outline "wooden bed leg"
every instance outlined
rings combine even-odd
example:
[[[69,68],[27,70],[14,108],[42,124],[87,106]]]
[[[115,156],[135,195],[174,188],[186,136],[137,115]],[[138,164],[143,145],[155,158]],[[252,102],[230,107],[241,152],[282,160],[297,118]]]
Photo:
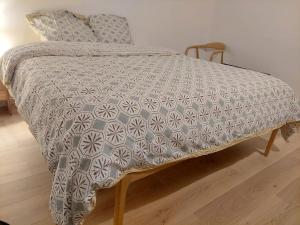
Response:
[[[267,156],[269,155],[271,149],[276,137],[279,130],[280,129],[275,129],[277,130],[273,130],[273,131],[268,142],[264,155]]]
[[[12,111],[13,107],[13,103],[11,99],[8,99],[7,102],[7,106],[8,112],[11,116],[13,113],[13,109]]]
[[[128,188],[130,184],[130,176],[127,175],[118,183],[116,187],[115,200],[114,219],[114,225],[123,225],[123,221],[125,209],[126,197]]]

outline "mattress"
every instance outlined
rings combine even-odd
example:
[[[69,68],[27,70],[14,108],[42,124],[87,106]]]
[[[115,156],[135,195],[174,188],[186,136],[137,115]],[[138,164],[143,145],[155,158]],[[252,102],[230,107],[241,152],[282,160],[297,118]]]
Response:
[[[166,49],[112,44],[90,43],[44,42],[24,45],[14,48],[5,54],[1,63],[1,78],[15,99],[18,111],[28,124],[32,133],[41,146],[42,153],[48,163],[53,179],[50,201],[51,214],[55,223],[61,225],[82,223],[84,218],[94,207],[96,190],[114,186],[123,176],[131,172],[141,171],[175,161],[212,153],[238,141],[270,129],[279,127],[289,122],[300,120],[300,106],[291,87],[277,78],[256,72],[190,58]]]

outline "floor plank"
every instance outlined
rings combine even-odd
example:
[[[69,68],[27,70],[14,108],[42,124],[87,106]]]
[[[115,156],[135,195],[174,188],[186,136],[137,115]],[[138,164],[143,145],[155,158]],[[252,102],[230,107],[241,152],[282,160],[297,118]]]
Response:
[[[241,224],[248,224],[250,223],[256,225],[282,225],[280,224],[289,225],[299,224],[300,218],[300,176],[291,182],[276,195],[265,199],[264,204],[260,204],[253,213],[249,214],[246,218],[244,218]]]
[[[215,225],[238,224],[250,213],[253,213],[257,208],[257,207],[262,205],[267,208],[272,206],[268,200],[278,194],[279,190],[283,189],[286,185],[290,183],[297,177],[300,170],[300,160],[294,157],[300,153],[299,149],[298,151],[291,153],[279,161],[264,169],[235,187],[218,198],[214,200],[207,205],[198,209],[196,213],[197,217],[205,224]]]

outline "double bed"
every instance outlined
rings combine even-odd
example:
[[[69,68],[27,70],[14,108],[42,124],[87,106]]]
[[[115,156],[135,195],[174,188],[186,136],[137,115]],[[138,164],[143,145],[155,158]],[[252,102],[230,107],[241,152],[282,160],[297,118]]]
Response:
[[[96,190],[117,186],[115,218],[114,225],[122,225],[124,209],[127,188],[130,183],[184,160],[210,154],[227,148],[243,141],[274,130],[266,152],[268,152],[279,128],[284,127],[284,134],[288,136],[288,123],[300,121],[300,105],[296,98],[293,90],[285,83],[279,79],[256,72],[194,59],[167,49],[144,47],[128,44],[85,42],[48,41],[23,45],[12,49],[3,56],[1,64],[1,79],[15,99],[16,105],[20,114],[28,124],[32,133],[41,146],[42,153],[48,163],[50,171],[53,175],[53,181],[50,202],[51,215],[57,225],[82,224],[85,216],[92,211],[95,205]]]

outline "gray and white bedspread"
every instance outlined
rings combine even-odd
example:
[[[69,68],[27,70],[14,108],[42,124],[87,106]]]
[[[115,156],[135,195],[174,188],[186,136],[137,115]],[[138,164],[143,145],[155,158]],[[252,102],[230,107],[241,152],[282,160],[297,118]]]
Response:
[[[139,171],[177,160],[189,158],[211,153],[222,149],[229,145],[293,121],[300,120],[300,108],[293,91],[287,84],[276,78],[255,72],[198,60],[161,49],[141,48],[136,46],[87,43],[46,42],[30,44],[12,49],[2,59],[2,78],[15,98],[19,112],[28,123],[33,134],[42,147],[42,153],[48,162],[50,171],[54,174],[50,205],[52,215],[56,223],[60,225],[80,224],[83,220],[83,216],[89,213],[94,205],[95,190],[112,187],[128,172]]]

